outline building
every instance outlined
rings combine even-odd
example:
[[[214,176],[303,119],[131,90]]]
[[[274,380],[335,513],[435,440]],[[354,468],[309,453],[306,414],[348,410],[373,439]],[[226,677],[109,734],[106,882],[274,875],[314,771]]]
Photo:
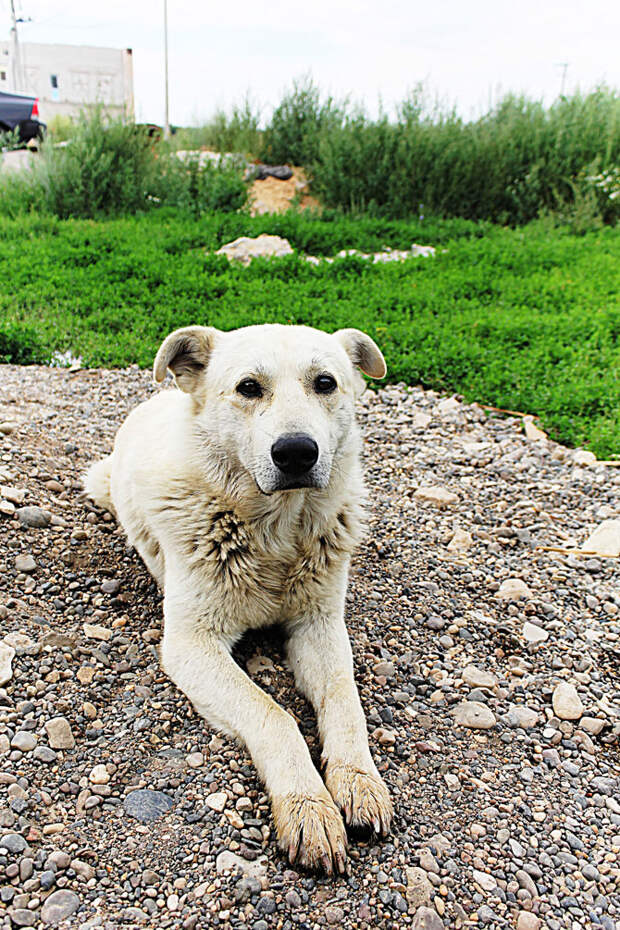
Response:
[[[48,124],[56,115],[75,117],[87,106],[101,104],[110,115],[123,115],[133,118],[134,112],[132,50],[94,47],[32,43],[20,43],[18,60],[14,59],[13,45],[8,42],[0,42],[0,91],[28,94],[39,98],[40,119]]]

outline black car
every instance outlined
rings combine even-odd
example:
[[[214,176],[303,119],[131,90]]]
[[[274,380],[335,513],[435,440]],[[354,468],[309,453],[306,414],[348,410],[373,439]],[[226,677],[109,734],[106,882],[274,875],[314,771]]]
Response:
[[[41,139],[47,126],[39,121],[38,98],[22,95],[0,92],[0,133],[13,131],[17,129],[20,142],[26,143],[32,139]]]

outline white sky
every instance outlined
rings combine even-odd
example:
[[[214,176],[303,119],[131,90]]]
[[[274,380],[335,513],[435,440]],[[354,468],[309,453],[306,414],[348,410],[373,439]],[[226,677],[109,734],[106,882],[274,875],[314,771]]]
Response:
[[[601,81],[620,88],[620,2],[613,0],[445,0],[423,3],[406,0],[313,0],[303,5],[287,2],[168,0],[170,76],[170,122],[190,125],[208,117],[219,107],[228,108],[249,92],[267,116],[294,78],[309,72],[321,88],[337,97],[349,95],[375,112],[380,98],[388,109],[419,81],[425,81],[432,94],[456,105],[464,117],[479,115],[505,91],[522,91],[550,102],[561,90],[563,61],[568,64],[565,90],[588,89]],[[139,120],[163,122],[163,0],[16,0],[17,14],[34,20],[19,26],[20,40],[133,48],[136,115]],[[9,38],[9,0],[0,0],[0,38]]]

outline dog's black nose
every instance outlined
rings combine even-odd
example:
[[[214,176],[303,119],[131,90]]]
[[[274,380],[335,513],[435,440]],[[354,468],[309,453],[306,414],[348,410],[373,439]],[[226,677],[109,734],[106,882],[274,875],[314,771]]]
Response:
[[[298,477],[308,472],[315,464],[319,455],[319,449],[317,443],[310,437],[304,434],[291,434],[280,437],[271,447],[271,454],[273,462],[286,475]]]

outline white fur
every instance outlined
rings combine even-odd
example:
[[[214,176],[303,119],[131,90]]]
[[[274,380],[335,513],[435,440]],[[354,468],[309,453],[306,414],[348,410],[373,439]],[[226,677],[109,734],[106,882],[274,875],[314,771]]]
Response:
[[[268,325],[223,333],[199,326],[173,332],[161,346],[153,368],[158,381],[171,369],[181,390],[163,391],[131,412],[119,430],[112,455],[91,467],[85,482],[86,491],[101,505],[113,511],[164,593],[164,633],[161,654],[163,668],[209,722],[245,743],[271,795],[280,845],[302,865],[328,870],[344,870],[346,839],[340,809],[349,823],[385,833],[389,828],[392,806],[369,752],[365,722],[353,677],[352,655],[344,622],[344,604],[350,556],[359,539],[363,523],[364,490],[359,459],[360,443],[353,404],[362,382],[355,365],[378,378],[386,373],[382,355],[369,338],[353,329],[330,335],[309,328]],[[233,660],[229,650],[247,629],[282,623],[288,635],[288,654],[298,686],[315,705],[323,746],[325,784],[315,768],[294,719],[252,682]],[[316,440],[320,456],[309,474],[310,487],[282,490],[282,477],[271,457],[271,445],[283,434],[302,433]],[[246,398],[236,388],[248,377],[260,382],[262,397]],[[317,394],[315,378],[330,373],[338,383],[334,393]]]

